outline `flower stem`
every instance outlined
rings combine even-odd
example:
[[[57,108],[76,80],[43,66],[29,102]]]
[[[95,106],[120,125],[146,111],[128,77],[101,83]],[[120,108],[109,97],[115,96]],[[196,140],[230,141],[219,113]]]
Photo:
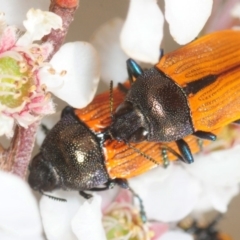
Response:
[[[57,52],[58,50],[62,45],[64,41],[68,31],[70,25],[74,18],[73,17],[76,10],[78,8],[79,2],[78,0],[52,0],[51,3],[49,10],[53,12],[61,17],[63,22],[62,29],[54,30],[52,30],[50,34],[42,39],[45,42],[49,42],[53,43],[53,47],[54,49],[50,57],[49,56],[50,60],[56,51]]]
[[[18,126],[17,134],[19,139],[19,141],[16,147],[17,147],[15,151],[15,160],[12,167],[11,172],[21,177],[21,178],[25,178],[27,172],[27,168],[30,160],[31,158],[32,151],[34,146],[37,129],[40,122],[41,121],[37,121],[32,124],[26,129]]]
[[[31,157],[32,151],[34,145],[37,128],[39,124],[39,120],[29,126],[26,130],[25,128],[18,126],[16,126],[13,138],[9,148],[7,150],[3,150],[1,153],[0,158],[1,156],[0,163],[0,169],[4,170],[5,171],[11,172],[21,177],[21,178],[25,178],[27,172],[27,168]]]

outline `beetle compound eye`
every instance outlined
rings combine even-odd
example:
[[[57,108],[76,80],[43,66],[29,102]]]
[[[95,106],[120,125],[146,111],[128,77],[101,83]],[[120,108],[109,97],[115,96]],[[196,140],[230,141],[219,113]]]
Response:
[[[119,117],[128,113],[132,111],[133,111],[133,107],[132,103],[125,101],[127,102],[124,102],[118,106],[114,115],[115,117]]]
[[[140,142],[146,140],[147,140],[148,134],[148,132],[145,128],[141,127],[139,129],[134,132],[131,138],[131,141],[136,142]]]

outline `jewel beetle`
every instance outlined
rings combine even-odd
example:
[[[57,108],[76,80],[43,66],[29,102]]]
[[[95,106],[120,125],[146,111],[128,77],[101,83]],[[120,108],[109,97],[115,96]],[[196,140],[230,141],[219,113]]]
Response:
[[[228,235],[217,230],[216,226],[221,218],[223,217],[221,216],[223,215],[219,214],[209,223],[203,224],[195,220],[187,219],[180,222],[179,221],[178,227],[179,227],[186,232],[194,236],[194,240],[232,240],[232,238]]]
[[[240,38],[240,31],[230,30],[224,30],[204,36],[173,52],[162,56],[159,61],[154,67],[144,71],[141,68],[134,60],[130,59],[127,62],[127,68],[131,87],[126,96],[124,102],[119,105],[114,114],[113,122],[109,130],[111,137],[120,141],[131,142],[149,141],[152,142],[168,142],[175,141],[181,153],[189,164],[193,162],[193,158],[188,145],[183,139],[186,136],[192,134],[202,139],[215,140],[216,136],[213,131],[240,119],[240,50],[239,46]]]
[[[98,95],[87,107],[80,109],[75,109],[68,107],[63,111],[61,119],[50,131],[47,135],[40,149],[40,152],[34,157],[29,166],[29,172],[28,182],[33,189],[41,192],[46,191],[51,191],[55,189],[78,190],[82,196],[87,198],[92,196],[84,192],[87,190],[94,191],[101,191],[112,187],[117,184],[124,188],[128,188],[127,179],[141,174],[169,160],[181,159],[181,155],[175,142],[164,144],[151,142],[134,143],[130,144],[110,139],[105,133],[107,128],[111,122],[111,117],[109,103],[109,92]],[[185,140],[189,145],[193,153],[200,151],[202,146],[194,137],[188,136]],[[122,102],[125,95],[118,87],[113,90],[114,98],[113,109]],[[205,140],[202,145],[209,144]]]

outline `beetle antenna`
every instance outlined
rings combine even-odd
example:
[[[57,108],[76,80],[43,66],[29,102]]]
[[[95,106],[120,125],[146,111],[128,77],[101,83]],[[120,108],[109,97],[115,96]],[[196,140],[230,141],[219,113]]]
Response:
[[[143,223],[146,223],[147,222],[147,218],[145,209],[143,203],[143,201],[139,195],[130,187],[129,188],[129,189],[132,193],[133,195],[137,200],[139,204],[140,212],[140,216]]]
[[[111,119],[113,119],[113,82],[111,79],[110,84],[110,93],[109,97],[110,105],[110,111]]]
[[[43,192],[42,190],[38,191],[43,195],[49,197],[49,198],[54,200],[63,202],[67,202],[67,200],[65,199],[55,197],[44,193]]]
[[[134,147],[127,142],[124,143],[130,148],[134,150],[135,152],[144,157],[150,161],[157,165],[160,165],[160,163],[159,163],[154,159],[148,155],[144,153],[138,149]]]
[[[134,147],[127,142],[124,143],[130,148],[134,150],[135,152],[144,157],[150,161],[157,165],[162,165],[154,159],[148,155],[144,153],[138,149]],[[183,157],[181,155],[171,148],[164,144],[161,144],[164,146],[160,148],[163,150],[166,150],[170,152],[178,158],[176,159],[182,160],[180,161],[184,161]],[[168,165],[168,159],[163,158],[165,159],[163,159],[164,163],[164,166],[167,167]]]

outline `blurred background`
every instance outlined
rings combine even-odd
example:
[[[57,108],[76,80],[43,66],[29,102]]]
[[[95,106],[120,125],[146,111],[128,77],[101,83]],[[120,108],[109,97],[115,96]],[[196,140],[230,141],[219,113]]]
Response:
[[[100,25],[113,18],[118,17],[125,19],[127,13],[129,1],[127,0],[80,0],[80,6],[75,16],[75,19],[71,27],[66,41],[89,41],[89,40],[94,32]],[[229,209],[220,222],[219,227],[223,232],[227,233],[232,236],[234,240],[240,240],[240,230],[239,226],[240,220],[240,196],[235,197],[229,206]],[[165,35],[166,37],[163,42],[162,47],[166,53],[167,52],[172,51],[178,47],[171,37],[167,38],[169,36],[167,23],[165,25]],[[107,86],[101,86],[99,91],[102,91]],[[164,5],[160,7],[164,10]]]

